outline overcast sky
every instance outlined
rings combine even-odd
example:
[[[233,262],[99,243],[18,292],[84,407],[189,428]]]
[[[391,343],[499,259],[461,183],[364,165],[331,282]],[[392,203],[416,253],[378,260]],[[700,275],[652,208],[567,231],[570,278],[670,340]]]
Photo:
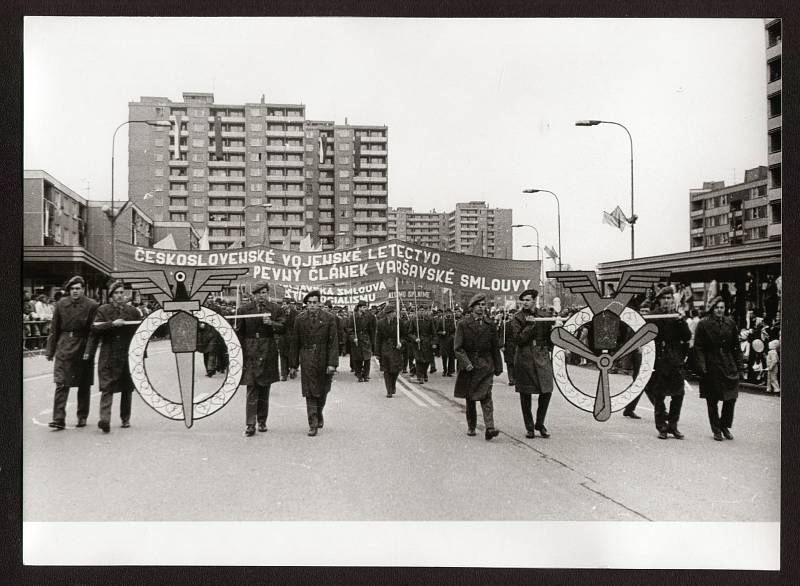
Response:
[[[438,20],[434,19],[95,18],[27,17],[24,24],[24,168],[44,170],[88,199],[109,199],[111,139],[115,126],[128,119],[128,102],[147,96],[163,96],[180,102],[183,92],[213,92],[217,103],[273,102],[306,104],[307,119],[389,126],[389,205],[414,207],[417,211],[451,210],[458,201],[485,200],[493,207],[513,207],[515,222],[536,225],[544,245],[557,246],[555,201],[549,194],[521,195],[522,188],[534,187],[556,191],[561,201],[563,257],[574,268],[594,268],[597,262],[629,258],[631,236],[601,223],[602,213],[618,206],[630,213],[630,149],[625,130],[614,126],[574,127],[575,120],[589,118],[617,121],[627,126],[633,136],[637,257],[683,251],[689,248],[688,192],[708,181],[742,182],[744,170],[767,163],[765,43],[762,19],[649,20],[581,19]],[[125,198],[127,190],[127,130],[117,136],[116,197]],[[534,258],[535,249],[522,249],[520,244],[536,242],[531,229],[516,230],[514,258]]]

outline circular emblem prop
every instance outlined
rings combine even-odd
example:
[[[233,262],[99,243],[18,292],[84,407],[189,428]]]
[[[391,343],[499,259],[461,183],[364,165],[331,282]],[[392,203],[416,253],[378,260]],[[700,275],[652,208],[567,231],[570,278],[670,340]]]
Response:
[[[594,412],[596,397],[595,393],[589,394],[575,386],[569,375],[566,362],[566,351],[562,348],[555,345],[552,356],[552,364],[556,386],[565,398],[576,407],[587,412]],[[655,360],[655,343],[651,341],[640,347],[642,355],[642,362],[637,376],[623,391],[611,396],[611,412],[621,411],[629,402],[643,391],[652,374]],[[592,321],[594,314],[590,307],[585,307],[568,318],[562,327],[572,335],[582,326]],[[627,307],[622,312],[619,318],[636,333],[645,325],[645,320],[639,313]],[[597,363],[604,368],[610,366],[610,358],[603,354]]]
[[[150,382],[144,363],[144,353],[150,339],[157,328],[166,323],[175,312],[169,312],[159,309],[143,320],[133,337],[129,349],[129,364],[131,376],[137,392],[148,405],[164,417],[175,420],[185,419],[182,403],[173,401],[160,394]],[[243,366],[241,345],[233,329],[221,315],[206,307],[202,307],[192,313],[199,321],[215,329],[221,336],[226,346],[229,356],[229,365],[226,377],[217,391],[201,401],[193,403],[192,418],[197,419],[206,417],[221,409],[233,396],[238,388]]]

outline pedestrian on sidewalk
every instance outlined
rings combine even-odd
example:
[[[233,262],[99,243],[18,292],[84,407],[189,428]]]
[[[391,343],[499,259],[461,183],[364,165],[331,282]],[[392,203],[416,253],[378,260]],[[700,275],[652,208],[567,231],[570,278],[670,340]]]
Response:
[[[516,348],[513,361],[515,386],[515,391],[519,394],[521,407],[527,438],[533,439],[537,430],[543,438],[551,437],[544,423],[553,389],[552,344],[550,337],[553,322],[535,322],[536,317],[542,317],[534,305],[539,292],[532,288],[520,293],[519,299],[522,303],[522,309],[515,315],[507,332],[507,344],[509,335]],[[535,422],[532,413],[532,395],[538,395],[537,408]]]
[[[654,370],[645,388],[645,392],[654,406],[655,425],[660,439],[668,439],[668,434],[672,434],[677,439],[683,439],[684,435],[677,428],[685,392],[685,385],[683,370],[691,334],[688,326],[682,318],[655,320],[659,332],[655,340],[656,349]],[[672,287],[668,286],[661,289],[656,295],[656,308],[652,314],[668,314],[674,311],[675,296]],[[666,397],[670,397],[670,405],[668,411],[665,403]]]
[[[388,305],[383,309],[384,316],[378,322],[376,334],[376,347],[380,362],[380,368],[384,375],[384,380],[387,398],[391,398],[396,392],[396,382],[403,365],[403,346],[407,337],[407,325],[401,321],[399,325],[399,343],[398,339],[398,325],[395,307]]]
[[[780,360],[779,356],[780,346],[780,340],[771,340],[768,345],[769,350],[767,354],[767,393],[773,393],[780,394],[779,374]]]
[[[264,283],[255,286],[252,292],[254,296],[253,300],[239,308],[239,315],[257,315],[257,317],[243,318],[237,319],[237,332],[242,342],[244,369],[240,383],[247,386],[246,405],[246,428],[244,434],[247,438],[255,434],[257,423],[259,432],[267,432],[266,422],[269,410],[269,396],[272,384],[280,379],[276,334],[284,333],[285,317],[280,306],[268,299],[269,284]]]
[[[466,399],[466,415],[468,428],[467,435],[472,436],[476,435],[477,417],[476,401],[481,403],[485,428],[485,439],[490,440],[500,433],[494,426],[492,393],[493,377],[502,374],[503,368],[495,322],[485,314],[486,306],[486,295],[477,293],[468,303],[472,313],[459,321],[456,329],[454,341],[454,350],[458,363],[458,372],[455,383],[454,394],[456,398]]]
[[[697,372],[700,378],[700,397],[706,399],[710,426],[715,440],[734,439],[730,429],[733,423],[735,404],[737,399],[742,361],[742,353],[739,343],[738,331],[735,322],[725,315],[726,307],[725,302],[721,296],[717,296],[711,301],[709,315],[700,321],[695,332],[695,352]],[[720,415],[718,403],[722,401],[722,410]]]
[[[85,296],[85,280],[80,276],[75,276],[68,280],[64,288],[69,294],[56,303],[47,344],[46,359],[54,362],[53,376],[56,387],[54,399],[53,418],[49,425],[56,430],[65,430],[66,407],[70,387],[77,386],[77,427],[85,427],[90,407],[90,390],[94,380],[94,365],[91,357],[83,357],[99,303]]]
[[[338,365],[339,354],[338,329],[335,317],[320,309],[320,291],[314,290],[306,294],[303,300],[307,308],[295,318],[290,355],[290,376],[294,377],[299,366],[301,373],[301,385],[302,395],[306,400],[307,414],[309,427],[308,436],[315,436],[324,425],[323,411],[327,396],[331,389],[333,376]]]
[[[128,356],[130,343],[139,324],[125,324],[126,321],[140,321],[140,315],[136,308],[126,303],[126,296],[123,281],[115,281],[109,286],[108,295],[111,302],[101,305],[96,312],[92,327],[92,333],[87,344],[84,359],[93,356],[99,344],[100,350],[97,364],[99,388],[101,393],[98,427],[105,433],[110,433],[110,421],[114,394],[120,393],[120,411],[121,427],[126,428],[130,427],[132,396],[134,385],[130,375]]]

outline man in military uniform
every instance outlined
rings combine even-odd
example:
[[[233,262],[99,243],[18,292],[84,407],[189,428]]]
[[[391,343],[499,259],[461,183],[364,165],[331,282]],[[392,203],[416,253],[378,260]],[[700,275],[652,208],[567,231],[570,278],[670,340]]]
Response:
[[[198,322],[197,351],[203,354],[204,365],[207,377],[212,377],[220,368],[219,360],[218,343],[224,343],[216,330],[210,326],[202,322]],[[218,312],[218,307],[209,299],[204,305],[210,309]]]
[[[47,344],[46,358],[49,362],[55,360],[53,373],[56,386],[54,400],[53,419],[48,425],[56,430],[65,430],[66,407],[70,387],[78,386],[77,427],[85,427],[90,407],[90,388],[93,383],[94,367],[92,357],[84,352],[99,303],[85,296],[85,280],[79,276],[73,276],[64,286],[68,294],[56,303]]]
[[[544,424],[553,389],[553,374],[551,358],[552,346],[550,339],[550,332],[552,328],[552,322],[534,321],[538,317],[544,317],[535,309],[535,300],[538,295],[537,290],[532,289],[521,292],[519,299],[522,303],[522,309],[515,314],[507,331],[507,343],[510,338],[515,348],[513,361],[515,389],[519,396],[527,438],[533,439],[537,430],[543,438],[548,438],[550,434]],[[538,395],[536,417],[535,422],[532,413],[532,398],[534,394]]]
[[[113,397],[115,393],[120,393],[120,411],[121,427],[126,428],[130,427],[132,395],[134,386],[130,374],[128,356],[130,342],[138,326],[137,324],[125,324],[126,321],[140,321],[140,314],[136,308],[127,304],[123,281],[115,281],[107,290],[111,303],[101,305],[96,312],[92,326],[92,332],[85,353],[91,356],[100,343],[100,351],[97,365],[99,384],[101,394],[98,427],[105,433],[109,433]]]
[[[291,303],[291,297],[285,296],[281,306],[282,312],[285,319],[284,324],[284,332],[277,334],[280,357],[280,381],[286,381],[289,374],[289,356],[291,344],[291,338],[293,331],[294,320],[297,314]]]
[[[269,284],[263,283],[253,287],[253,300],[239,308],[239,313],[243,315],[259,314],[259,317],[241,318],[237,320],[237,331],[242,343],[244,370],[240,384],[247,384],[246,407],[246,423],[245,436],[249,437],[254,436],[257,422],[259,432],[266,432],[271,384],[279,380],[278,349],[275,335],[283,333],[285,329],[285,317],[280,306],[268,300]]]
[[[455,356],[453,346],[453,338],[456,327],[452,311],[448,308],[444,310],[441,318],[436,319],[437,333],[437,341],[442,360],[442,376],[447,377],[452,377],[455,371]]]
[[[454,350],[458,363],[458,373],[456,378],[454,391],[455,397],[466,399],[466,415],[468,428],[467,435],[472,436],[476,435],[477,415],[476,401],[480,401],[485,425],[485,439],[490,440],[498,435],[499,431],[494,427],[492,393],[493,377],[502,374],[503,369],[495,323],[485,315],[486,299],[485,294],[475,294],[468,303],[473,312],[458,322],[454,339]]]
[[[435,326],[433,322],[428,316],[428,312],[422,308],[417,311],[417,319],[411,321],[408,336],[408,341],[412,343],[412,347],[414,352],[414,360],[416,368],[417,383],[422,384],[428,381],[428,369],[430,364],[434,359],[433,351],[436,346],[436,339]]]
[[[401,373],[410,373],[409,376],[413,376],[415,373],[414,356],[414,344],[408,343],[403,344],[403,368],[401,369]],[[406,324],[406,330],[410,333],[414,320],[414,314],[403,310],[401,313],[401,324]]]
[[[308,436],[315,436],[324,425],[323,412],[327,396],[331,389],[333,376],[338,365],[339,352],[337,326],[335,317],[320,309],[320,292],[315,290],[308,292],[304,298],[306,309],[295,318],[290,355],[290,372],[293,376],[299,366],[301,370],[301,385],[302,395],[306,400],[307,414],[309,427]]]
[[[369,380],[370,364],[375,338],[376,320],[374,315],[368,310],[366,301],[360,300],[357,305],[354,319],[355,323],[354,328],[351,332],[351,355],[354,366],[355,374],[359,382],[365,382]]]
[[[667,439],[670,433],[677,439],[683,439],[684,435],[677,428],[685,391],[684,377],[682,371],[687,353],[691,333],[685,321],[680,318],[654,320],[659,330],[655,341],[656,349],[654,371],[644,391],[654,406],[655,425],[660,439]],[[656,308],[652,314],[667,314],[674,311],[674,289],[670,286],[661,288],[656,296]],[[671,397],[669,411],[666,410],[665,399]]]
[[[380,359],[380,367],[383,372],[387,398],[391,398],[396,393],[396,382],[404,361],[402,349],[406,343],[407,333],[407,325],[401,321],[398,325],[395,307],[387,305],[384,310],[384,317],[378,321],[376,335],[376,350]],[[398,339],[398,326],[399,328],[399,342]]]

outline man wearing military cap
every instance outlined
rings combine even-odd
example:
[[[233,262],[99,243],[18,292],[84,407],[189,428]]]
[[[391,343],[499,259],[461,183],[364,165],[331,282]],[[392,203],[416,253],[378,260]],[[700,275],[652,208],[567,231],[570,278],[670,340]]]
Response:
[[[302,395],[306,400],[307,414],[309,427],[308,436],[315,436],[324,425],[323,411],[328,393],[331,389],[333,376],[338,365],[338,330],[335,316],[320,309],[320,291],[314,290],[306,294],[303,300],[307,308],[295,318],[290,354],[290,372],[293,377],[299,366],[301,373],[301,385]]]
[[[376,333],[376,347],[380,360],[380,367],[383,372],[387,398],[391,398],[396,393],[396,382],[404,363],[403,345],[407,343],[407,324],[402,322],[398,324],[395,307],[388,305],[384,309],[382,318],[378,321]]]
[[[434,360],[434,350],[437,346],[437,337],[435,331],[435,326],[433,322],[430,318],[427,309],[420,308],[416,311],[417,315],[409,324],[408,342],[411,344],[414,354],[414,360],[416,371],[417,383],[422,384],[428,381],[428,370],[430,365]]]
[[[92,356],[85,353],[92,322],[99,305],[97,302],[85,296],[85,280],[79,276],[75,276],[68,280],[64,288],[68,295],[60,299],[55,305],[50,332],[47,342],[46,358],[49,362],[55,360],[53,374],[56,386],[54,400],[53,419],[48,426],[60,431],[65,428],[66,407],[70,387],[78,385],[77,408],[78,427],[85,427],[90,407],[90,389],[93,382],[94,367]]]
[[[288,296],[284,296],[281,306],[285,318],[284,329],[283,333],[278,334],[278,341],[280,357],[280,381],[286,381],[289,374],[289,355],[291,344],[291,338],[293,331],[294,320],[298,313],[292,305],[292,299]]]
[[[455,320],[451,309],[446,308],[440,317],[436,318],[437,332],[437,340],[442,360],[442,376],[447,377],[451,377],[455,371],[455,356],[453,346],[453,338],[455,331]]]
[[[677,426],[685,392],[685,383],[682,371],[688,350],[691,333],[684,319],[677,317],[673,319],[664,319],[654,320],[659,330],[655,340],[656,352],[653,372],[644,390],[654,407],[655,425],[660,439],[667,439],[670,433],[677,439],[683,439],[684,435],[679,431]],[[659,290],[655,297],[656,307],[652,314],[667,314],[674,311],[674,289],[669,285]],[[671,397],[668,412],[665,403],[666,397]]]
[[[516,313],[510,323],[507,334],[512,339],[515,350],[513,361],[515,390],[520,395],[520,402],[527,438],[533,439],[537,430],[544,439],[550,436],[544,424],[553,389],[553,378],[550,334],[553,322],[536,322],[536,317],[545,317],[537,312],[534,302],[539,293],[532,288],[519,294],[519,299],[522,303],[522,310]],[[532,398],[533,394],[538,395],[536,417],[534,421],[532,411]]]
[[[351,346],[351,355],[354,372],[359,383],[369,381],[370,364],[375,338],[376,320],[374,315],[368,310],[366,301],[360,300],[357,304],[353,321],[353,326],[349,331]]]
[[[92,333],[87,344],[86,354],[93,355],[99,343],[100,349],[97,365],[99,384],[101,394],[98,427],[105,433],[109,433],[113,397],[115,393],[120,393],[120,418],[123,429],[130,427],[132,395],[134,386],[130,374],[128,356],[130,342],[139,324],[125,324],[131,321],[138,322],[140,318],[139,312],[132,306],[127,304],[123,281],[116,281],[107,289],[111,302],[101,305],[96,312],[92,326]]]
[[[502,374],[503,367],[495,325],[492,320],[485,316],[486,298],[485,294],[477,294],[469,301],[470,314],[457,323],[454,341],[454,350],[458,363],[458,372],[454,391],[455,397],[466,399],[466,413],[468,428],[467,434],[474,437],[477,424],[477,415],[476,402],[480,400],[485,426],[485,439],[490,440],[498,435],[499,431],[494,427],[492,393],[493,377]]]
[[[238,312],[243,315],[258,315],[254,317],[238,319],[236,328],[242,343],[244,370],[240,383],[247,385],[246,406],[246,423],[245,436],[249,437],[254,436],[257,422],[259,432],[266,432],[271,384],[279,380],[278,347],[275,337],[285,331],[285,315],[280,306],[268,300],[268,283],[262,283],[252,289],[254,300],[240,307]]]

